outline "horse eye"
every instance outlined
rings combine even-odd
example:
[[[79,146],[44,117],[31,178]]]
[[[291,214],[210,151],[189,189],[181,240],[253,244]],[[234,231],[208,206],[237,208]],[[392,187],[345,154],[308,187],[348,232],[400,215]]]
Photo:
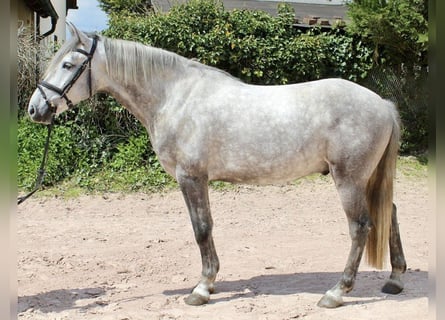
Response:
[[[73,66],[74,65],[68,62],[64,62],[62,66],[63,68],[68,70],[72,68]]]

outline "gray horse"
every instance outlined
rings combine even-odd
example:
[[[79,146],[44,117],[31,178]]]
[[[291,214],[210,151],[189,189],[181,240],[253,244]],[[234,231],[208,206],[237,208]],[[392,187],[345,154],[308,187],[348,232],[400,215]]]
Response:
[[[187,304],[196,305],[207,303],[213,290],[219,264],[212,236],[212,222],[208,193],[208,182],[214,180],[254,184],[269,184],[290,181],[312,173],[331,173],[348,220],[352,245],[343,274],[338,283],[325,294],[317,304],[322,307],[337,307],[343,303],[342,296],[352,290],[365,245],[369,264],[377,268],[383,268],[389,246],[392,274],[382,290],[387,293],[397,294],[404,288],[400,276],[406,270],[393,197],[393,184],[400,132],[398,115],[394,105],[366,88],[345,80],[329,79],[285,86],[260,86],[248,85],[219,70],[159,49],[128,41],[111,39],[93,34],[86,34],[71,26],[72,37],[61,48],[52,60],[47,71],[30,100],[28,113],[35,122],[49,123],[53,116],[66,110],[97,92],[109,93],[141,121],[148,131],[153,148],[166,171],[177,179],[185,199],[202,259],[202,271],[199,283],[185,300]]]

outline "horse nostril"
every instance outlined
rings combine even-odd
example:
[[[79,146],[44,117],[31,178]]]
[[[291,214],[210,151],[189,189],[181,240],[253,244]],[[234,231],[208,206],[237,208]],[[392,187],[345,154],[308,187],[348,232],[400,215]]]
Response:
[[[30,116],[33,116],[34,115],[36,111],[34,106],[30,106],[28,112]]]

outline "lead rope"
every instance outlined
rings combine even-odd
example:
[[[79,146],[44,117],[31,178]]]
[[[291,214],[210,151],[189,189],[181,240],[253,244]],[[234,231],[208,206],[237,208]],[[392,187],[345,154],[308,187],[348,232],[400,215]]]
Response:
[[[47,134],[42,161],[40,167],[38,171],[37,177],[35,182],[35,186],[33,190],[27,194],[21,197],[18,197],[18,201],[17,203],[18,205],[22,203],[30,197],[37,191],[40,189],[43,183],[45,174],[45,166],[46,164],[49,147],[50,137],[54,123],[54,116],[53,116],[49,125],[47,125]]]

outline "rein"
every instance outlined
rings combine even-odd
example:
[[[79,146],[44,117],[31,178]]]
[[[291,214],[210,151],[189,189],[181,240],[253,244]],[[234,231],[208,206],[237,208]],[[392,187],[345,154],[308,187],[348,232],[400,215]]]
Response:
[[[17,205],[21,204],[39,190],[43,183],[45,172],[45,168],[49,147],[50,137],[54,123],[55,115],[57,111],[57,107],[50,101],[48,99],[44,89],[45,88],[55,92],[61,96],[66,102],[69,109],[72,109],[74,106],[72,102],[68,97],[67,94],[86,68],[88,67],[88,78],[89,96],[92,96],[91,64],[92,59],[97,46],[97,37],[95,36],[89,53],[82,49],[76,49],[75,52],[78,52],[86,56],[87,58],[81,65],[72,78],[62,89],[52,84],[42,80],[37,86],[45,102],[52,114],[51,123],[47,127],[48,131],[45,144],[42,160],[37,176],[34,189],[24,196],[18,198]]]
[[[23,196],[18,198],[17,204],[19,205],[33,195],[42,186],[45,174],[45,166],[47,158],[49,147],[50,136],[54,125],[54,117],[53,115],[51,122],[47,127],[48,131],[45,144],[44,151],[41,164],[38,173],[37,178],[36,176],[35,186],[33,190],[27,194]]]

